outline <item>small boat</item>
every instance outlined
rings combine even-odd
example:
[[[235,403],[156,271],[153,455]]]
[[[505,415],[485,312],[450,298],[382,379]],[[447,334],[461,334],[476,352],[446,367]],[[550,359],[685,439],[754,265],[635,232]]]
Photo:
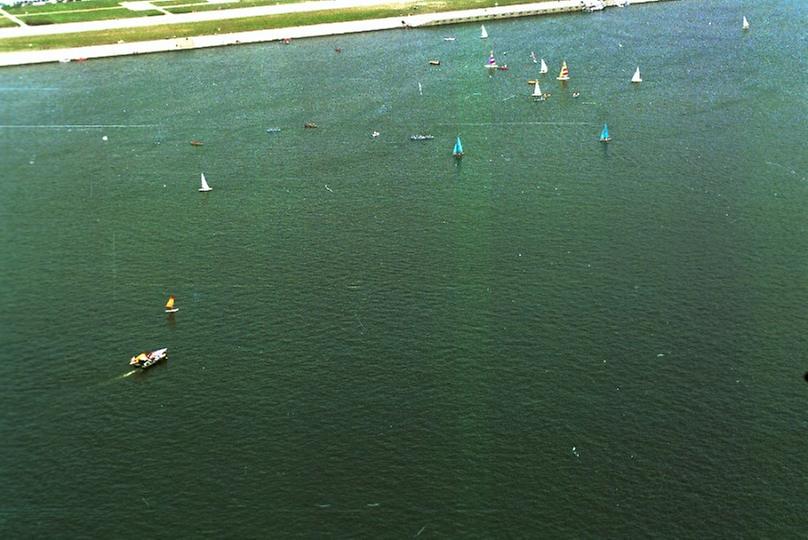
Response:
[[[205,177],[204,173],[201,173],[201,186],[198,191],[203,192],[207,192],[212,191],[212,189],[208,184]]]
[[[746,17],[744,16],[743,15],[742,25],[742,29],[745,30],[749,30],[750,26],[750,25]]]
[[[307,122],[305,123],[304,124],[304,128],[309,128],[311,129],[316,128],[318,127],[316,123],[311,122]]]
[[[201,141],[197,140],[193,140],[189,143],[193,146],[202,146],[205,144]]]
[[[485,65],[485,68],[490,69],[496,69],[499,67],[496,62],[493,51],[491,51],[487,62]]]
[[[440,64],[440,60],[429,60],[429,64],[435,66],[439,66]]]
[[[642,80],[639,67],[637,67],[635,72],[631,80],[632,83],[638,83],[642,82]]]
[[[458,136],[456,140],[456,142],[453,149],[453,156],[458,159],[462,158],[463,156],[463,150],[461,140],[459,136]]]
[[[535,52],[531,51],[530,55],[531,59],[534,64],[538,63],[538,60],[536,55]]]
[[[268,133],[277,133],[281,132],[281,128],[267,128],[266,131]]]
[[[611,138],[609,134],[608,127],[606,123],[604,123],[603,129],[602,129],[599,140],[602,142],[607,142],[611,141]]]
[[[538,81],[539,80],[535,81],[534,89],[532,94],[531,97],[533,97],[535,101],[542,101],[546,100],[540,88],[540,86]]]
[[[165,312],[168,313],[176,313],[179,309],[179,308],[175,306],[175,297],[174,295],[170,295],[165,305]]]
[[[509,69],[507,65],[505,64],[497,66],[499,67],[496,68],[501,71],[506,71]]]
[[[416,134],[418,135],[414,135],[410,136],[410,140],[415,141],[431,140],[435,138],[431,135]]]
[[[561,69],[557,78],[557,80],[562,81],[566,81],[570,79],[569,72],[567,65],[565,61],[564,62],[563,60]]]
[[[548,67],[543,58],[542,58],[540,62],[540,69],[539,74],[545,74],[549,72]]]
[[[167,359],[167,347],[149,352],[143,352],[131,358],[129,365],[143,369],[145,369],[153,365],[162,360]]]
[[[488,38],[488,34],[486,30],[484,25],[481,25],[481,33],[480,38],[482,39],[486,39]]]
[[[443,40],[448,42],[455,41],[456,38],[454,37],[444,37]]]

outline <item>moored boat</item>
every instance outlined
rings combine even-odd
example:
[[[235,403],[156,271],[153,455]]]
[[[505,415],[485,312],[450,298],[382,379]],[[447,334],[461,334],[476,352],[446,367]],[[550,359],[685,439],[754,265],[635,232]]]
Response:
[[[139,367],[137,368],[145,369],[153,365],[162,360],[167,359],[167,348],[158,349],[158,350],[142,352],[139,354],[132,357],[130,361],[130,366]]]

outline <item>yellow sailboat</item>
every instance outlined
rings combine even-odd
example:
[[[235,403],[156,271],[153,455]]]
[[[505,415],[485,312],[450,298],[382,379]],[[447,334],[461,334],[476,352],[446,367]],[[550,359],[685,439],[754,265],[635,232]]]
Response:
[[[165,312],[168,313],[174,313],[178,311],[180,309],[177,307],[175,307],[175,297],[174,295],[170,295],[165,305]]]

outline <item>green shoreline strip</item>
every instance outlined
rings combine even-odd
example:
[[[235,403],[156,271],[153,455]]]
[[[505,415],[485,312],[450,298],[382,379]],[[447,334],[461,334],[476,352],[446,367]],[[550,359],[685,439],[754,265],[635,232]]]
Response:
[[[118,29],[98,31],[0,39],[0,52],[9,52],[25,50],[43,50],[114,44],[120,41],[131,42],[233,33],[329,23],[353,21],[460,10],[529,3],[524,0],[461,0],[463,1],[439,2],[399,6],[384,6],[369,8],[350,8],[311,12],[282,14],[269,16],[219,20],[179,24],[170,24],[147,27]]]

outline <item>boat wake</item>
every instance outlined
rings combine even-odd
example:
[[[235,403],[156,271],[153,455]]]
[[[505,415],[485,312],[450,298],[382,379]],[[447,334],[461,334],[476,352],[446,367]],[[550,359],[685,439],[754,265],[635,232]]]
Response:
[[[130,376],[138,371],[139,370],[135,369],[128,372],[118,376],[110,380],[113,381],[118,380],[126,378]]]

